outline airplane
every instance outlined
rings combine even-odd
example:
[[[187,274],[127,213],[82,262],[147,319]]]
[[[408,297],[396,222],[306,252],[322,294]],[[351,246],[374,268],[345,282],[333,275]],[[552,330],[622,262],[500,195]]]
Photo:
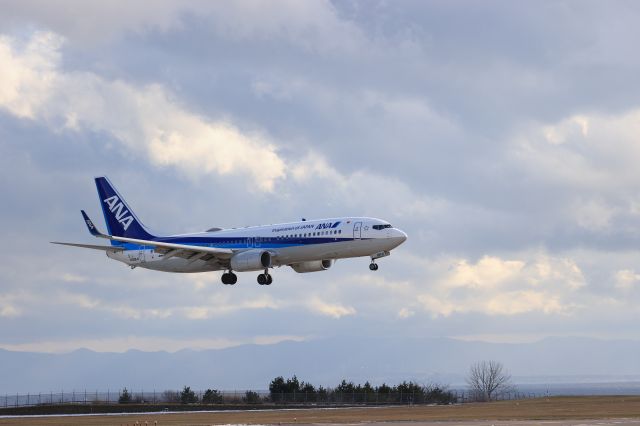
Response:
[[[378,271],[376,260],[390,255],[390,251],[407,240],[407,234],[383,220],[367,217],[346,217],[312,220],[303,219],[298,222],[230,229],[212,228],[204,232],[161,236],[152,233],[138,218],[120,194],[106,177],[96,177],[95,182],[107,228],[108,235],[99,231],[83,209],[81,213],[90,233],[95,237],[109,240],[111,245],[99,245],[59,242],[51,243],[104,251],[109,258],[125,263],[133,269],[137,267],[166,272],[193,273],[224,270],[221,279],[223,284],[233,285],[238,281],[235,272],[261,271],[257,278],[259,285],[271,285],[273,280],[269,270],[275,267],[289,266],[298,273],[318,272],[329,269],[337,259],[370,256],[369,270]]]

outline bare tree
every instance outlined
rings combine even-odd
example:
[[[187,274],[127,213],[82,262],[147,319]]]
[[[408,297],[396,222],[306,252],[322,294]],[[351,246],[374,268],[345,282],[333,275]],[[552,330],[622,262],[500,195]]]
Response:
[[[475,400],[482,401],[491,401],[509,391],[514,387],[511,384],[511,375],[506,371],[501,363],[496,361],[482,361],[471,365],[467,381]]]

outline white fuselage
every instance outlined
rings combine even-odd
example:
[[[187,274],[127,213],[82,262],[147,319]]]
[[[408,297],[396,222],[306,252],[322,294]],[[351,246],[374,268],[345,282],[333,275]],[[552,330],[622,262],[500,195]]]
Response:
[[[230,249],[238,253],[250,250],[258,250],[267,251],[271,256],[272,262],[271,266],[294,265],[307,262],[366,256],[375,259],[389,255],[389,251],[403,243],[407,237],[405,233],[378,219],[365,217],[347,217],[304,221],[292,223],[219,230],[200,233],[177,235],[159,238],[157,241],[206,247]],[[128,243],[119,246],[125,249],[121,251],[107,251],[107,256],[132,266],[167,272],[202,272],[231,269],[228,263],[214,259],[207,259],[206,256],[186,258],[159,253],[153,247]]]

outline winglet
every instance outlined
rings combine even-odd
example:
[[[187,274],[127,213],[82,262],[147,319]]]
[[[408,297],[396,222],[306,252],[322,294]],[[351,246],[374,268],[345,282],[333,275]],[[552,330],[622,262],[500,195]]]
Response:
[[[81,210],[82,215],[85,222],[89,231],[92,235],[96,237],[109,238],[108,236],[103,234],[99,231],[85,212],[84,210]]]

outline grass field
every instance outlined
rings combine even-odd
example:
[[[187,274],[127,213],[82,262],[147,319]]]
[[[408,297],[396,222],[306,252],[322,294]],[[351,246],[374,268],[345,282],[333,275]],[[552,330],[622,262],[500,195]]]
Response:
[[[365,422],[419,421],[486,420],[564,420],[589,419],[640,418],[640,396],[604,396],[602,397],[556,397],[487,403],[479,403],[449,406],[405,406],[358,408],[278,410],[221,412],[138,414],[110,416],[38,417],[0,419],[0,425],[106,425],[121,424],[164,425],[256,424],[331,423],[339,424]]]

